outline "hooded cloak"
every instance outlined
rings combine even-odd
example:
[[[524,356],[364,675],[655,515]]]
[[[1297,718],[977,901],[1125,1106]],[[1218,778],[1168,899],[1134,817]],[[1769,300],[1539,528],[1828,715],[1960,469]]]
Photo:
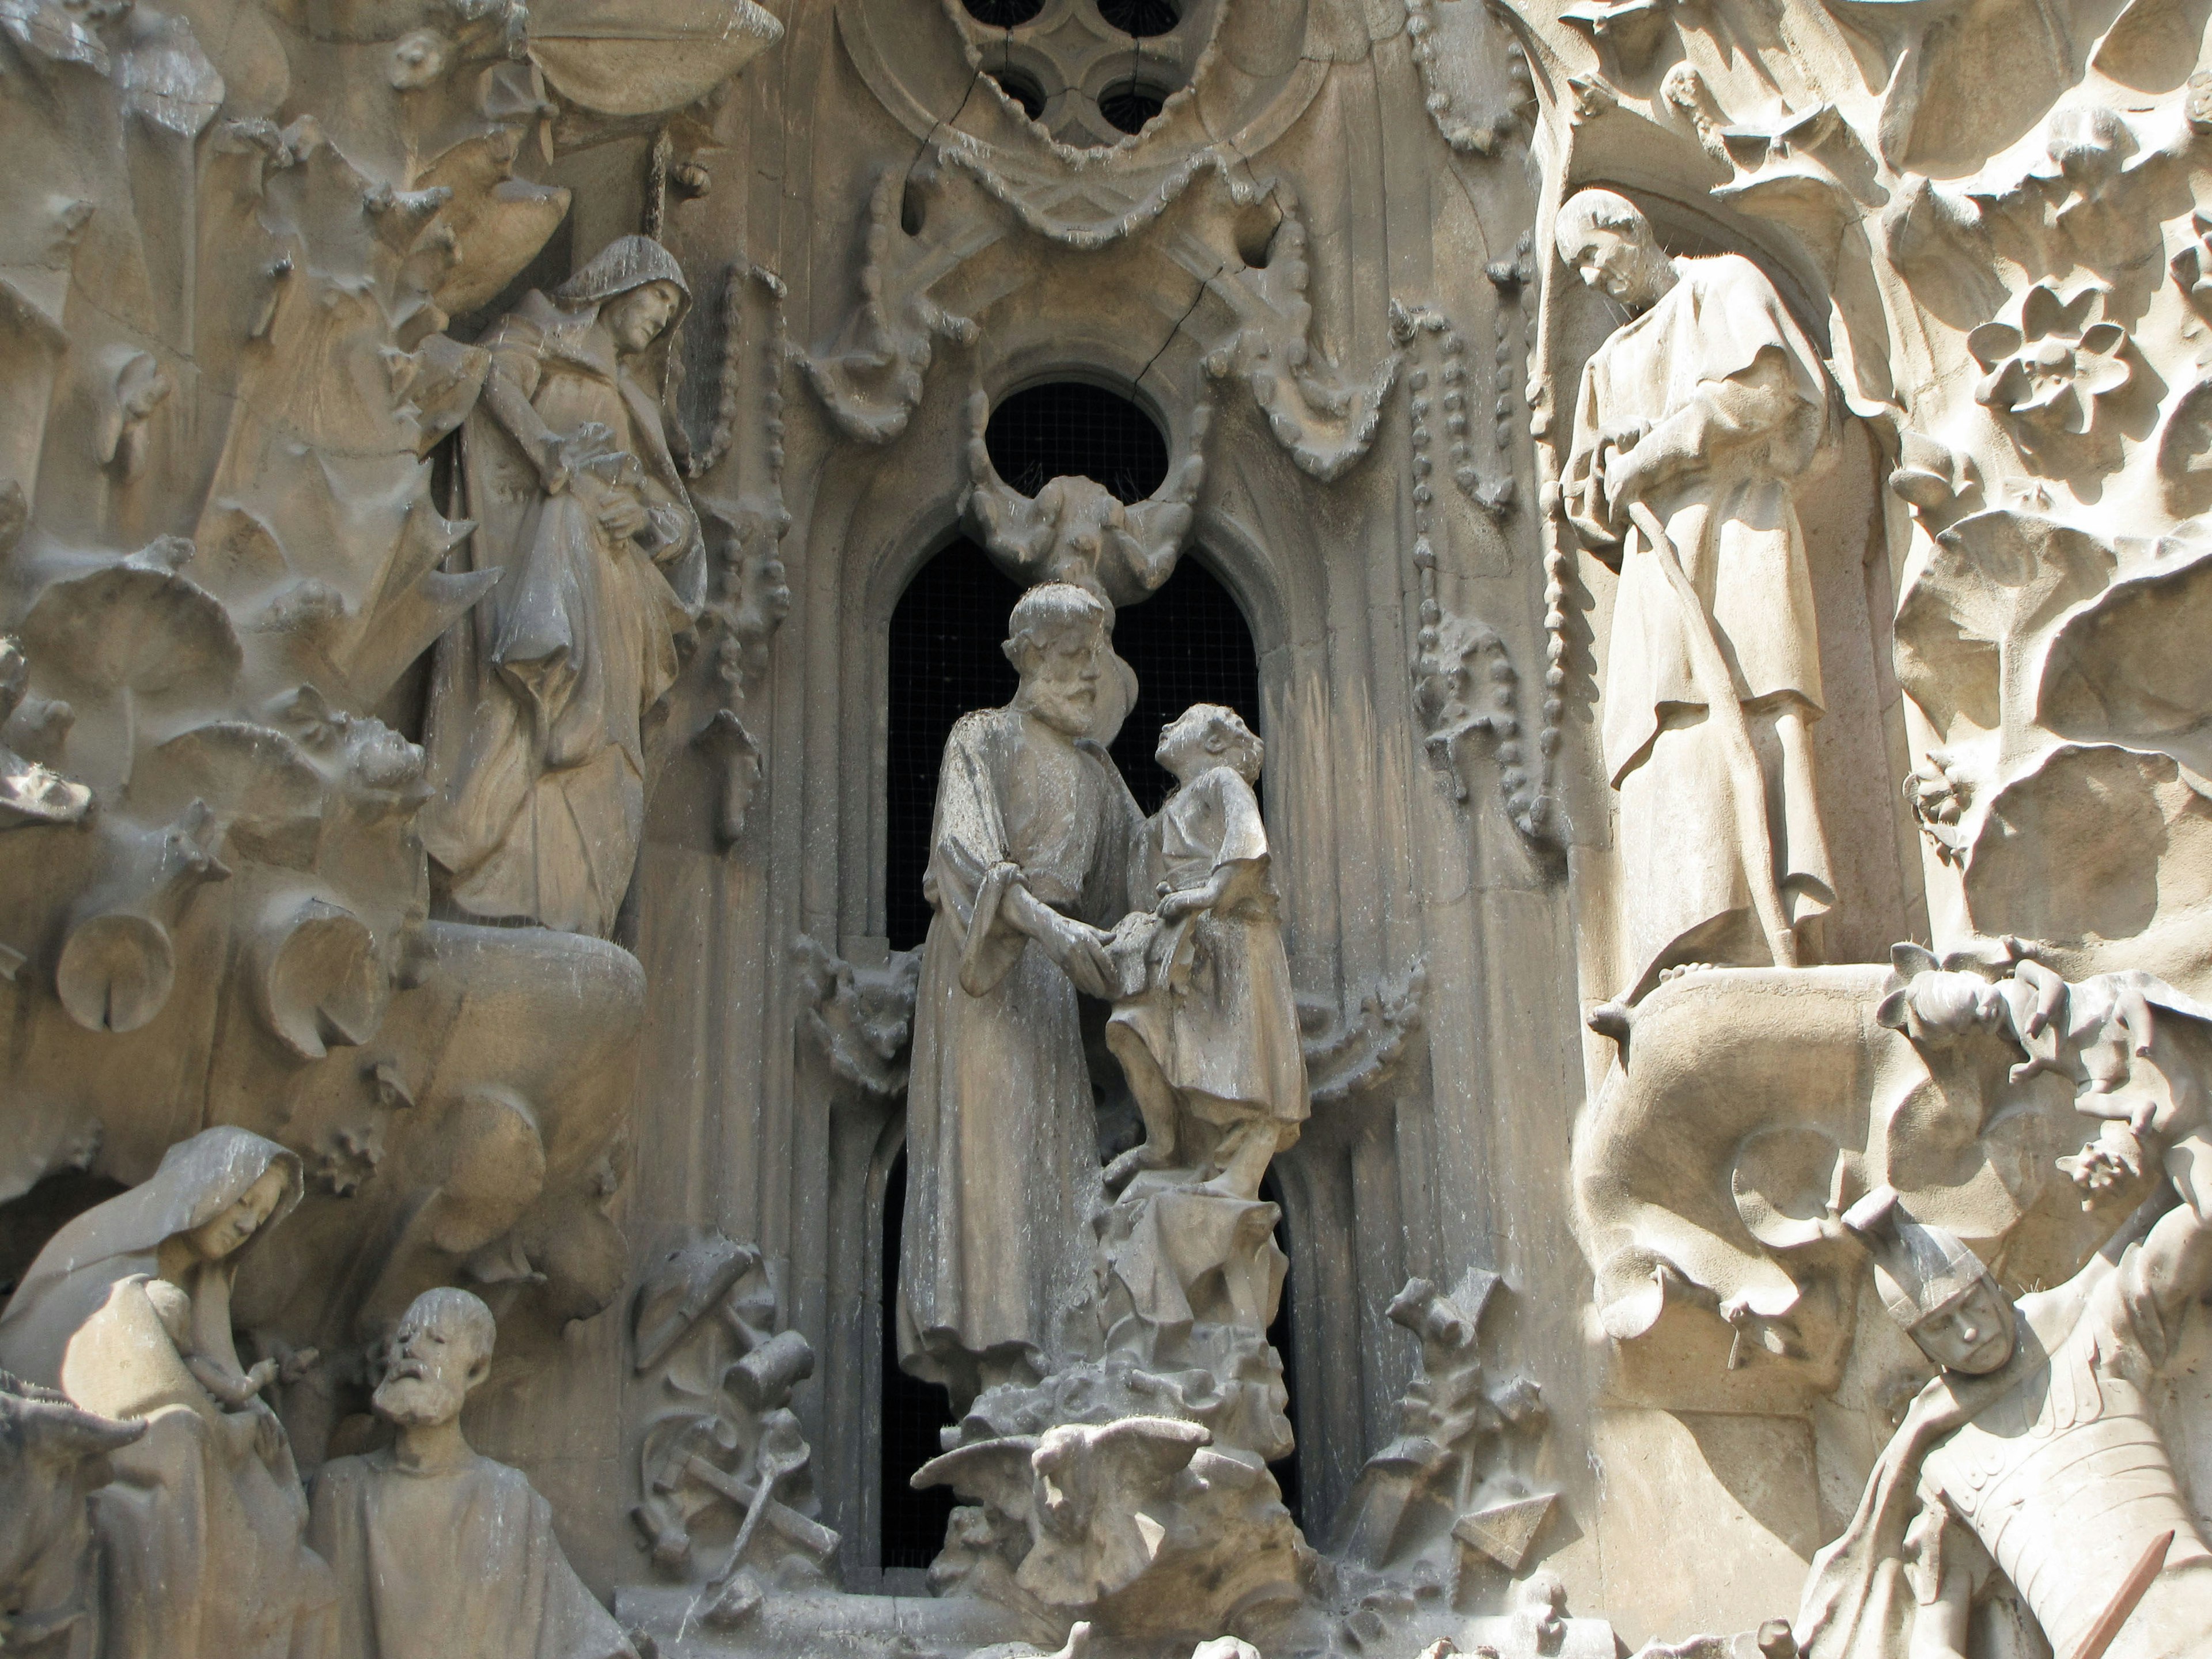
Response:
[[[80,1215],[59,1230],[40,1253],[0,1318],[0,1367],[43,1386],[59,1387],[63,1356],[71,1336],[105,1304],[117,1282],[134,1275],[159,1276],[159,1249],[167,1240],[204,1225],[236,1203],[272,1165],[284,1171],[285,1188],[266,1221],[224,1261],[233,1267],[296,1206],[304,1191],[301,1167],[296,1154],[241,1127],[213,1127],[170,1147],[153,1176],[143,1184]]]

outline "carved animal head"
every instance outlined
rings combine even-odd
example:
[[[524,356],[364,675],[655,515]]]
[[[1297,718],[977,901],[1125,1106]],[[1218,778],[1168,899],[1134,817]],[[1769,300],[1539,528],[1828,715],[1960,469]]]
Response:
[[[110,1478],[108,1455],[139,1437],[143,1424],[118,1422],[79,1410],[60,1395],[0,1372],[0,1650],[36,1654],[50,1641],[62,1641],[83,1611],[78,1601],[82,1558],[91,1538],[86,1498]]]
[[[1886,995],[1876,1013],[1881,1025],[1904,1032],[1914,1043],[1924,1047],[1947,1047],[1976,1033],[2000,1033],[2005,1025],[2006,1005],[1997,987],[1981,973],[1960,969],[1956,958],[1942,961],[1917,945],[1901,944],[1892,948],[1893,966],[1906,983]]]

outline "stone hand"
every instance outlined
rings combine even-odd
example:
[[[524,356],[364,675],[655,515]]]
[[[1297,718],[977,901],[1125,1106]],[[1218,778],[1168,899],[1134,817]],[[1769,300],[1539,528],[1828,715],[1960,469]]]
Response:
[[[647,527],[649,520],[645,508],[632,492],[579,475],[571,484],[575,495],[602,531],[620,541],[634,538]]]
[[[273,1411],[257,1396],[252,1400],[249,1407],[254,1417],[255,1450],[264,1464],[274,1464],[283,1452],[287,1443],[283,1425]]]
[[[1160,898],[1156,910],[1162,921],[1170,923],[1211,908],[1216,897],[1207,886],[1171,892]]]
[[[1110,1000],[1115,977],[1108,950],[1109,936],[1085,924],[1053,914],[1056,920],[1042,942],[1057,964],[1085,994]]]

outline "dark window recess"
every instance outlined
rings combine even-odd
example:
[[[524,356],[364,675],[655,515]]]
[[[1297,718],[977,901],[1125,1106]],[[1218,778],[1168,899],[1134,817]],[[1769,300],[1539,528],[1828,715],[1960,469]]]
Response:
[[[956,720],[967,712],[1006,704],[1018,680],[1000,648],[1019,586],[998,571],[980,546],[963,539],[953,543],[920,571],[897,604],[890,627],[886,794],[886,926],[894,949],[921,945],[931,915],[921,892],[944,744]],[[1174,781],[1152,757],[1161,727],[1194,702],[1225,703],[1260,731],[1257,662],[1250,635],[1233,597],[1195,557],[1187,554],[1169,581],[1146,602],[1121,609],[1115,626],[1115,647],[1139,677],[1139,697],[1111,751],[1140,807],[1149,814],[1163,804]]]
[[[994,469],[1010,487],[1032,497],[1054,476],[1079,476],[1090,477],[1126,503],[1151,496],[1166,477],[1169,462],[1166,443],[1157,424],[1133,401],[1103,388],[1082,382],[1063,381],[1033,386],[1002,399],[993,410],[986,431],[987,447]]]
[[[1155,91],[1133,81],[1111,88],[1099,94],[1098,106],[1103,118],[1118,131],[1128,134],[1138,133],[1164,110],[1164,98]]]
[[[1180,11],[1171,0],[1098,0],[1098,14],[1109,26],[1133,37],[1146,38],[1165,33],[1175,28],[1180,21]]]
[[[965,8],[972,17],[987,27],[996,28],[1012,28],[1030,21],[1042,11],[1043,0],[964,0]]]
[[[894,611],[890,639],[885,872],[887,929],[892,947],[904,950],[922,943],[931,915],[922,895],[943,748],[953,724],[963,714],[1008,702],[1018,678],[1001,652],[1010,611],[1022,590],[993,565],[981,548],[963,538],[951,544],[917,573]]]
[[[1295,1427],[1297,1421],[1297,1385],[1292,1323],[1292,1276],[1296,1271],[1294,1261],[1286,1270],[1277,1315],[1267,1331],[1267,1339],[1281,1359],[1287,1400],[1285,1412]],[[1298,1450],[1295,1447],[1289,1455],[1267,1465],[1279,1486],[1285,1505],[1302,1531],[1304,1526]],[[1271,1170],[1261,1181],[1260,1198],[1284,1208],[1279,1184]],[[1291,1255],[1286,1211],[1274,1230],[1274,1241],[1288,1259]]]
[[[1028,119],[1034,122],[1042,118],[1047,99],[1042,89],[1034,79],[1018,70],[1008,69],[990,71],[992,77],[1012,100],[1020,106]]]
[[[42,1178],[20,1196],[0,1205],[0,1305],[4,1305],[44,1247],[64,1225],[98,1204],[123,1194],[128,1188],[107,1177],[66,1169]]]
[[[1110,751],[1139,805],[1148,815],[1158,811],[1174,787],[1174,780],[1153,758],[1161,729],[1194,702],[1220,703],[1236,710],[1255,732],[1261,732],[1257,659],[1249,629],[1232,595],[1195,557],[1187,552],[1169,580],[1150,599],[1119,611],[1115,630],[1115,650],[1134,669],[1139,683],[1138,698]]]
[[[909,1484],[910,1475],[942,1450],[939,1431],[953,1425],[946,1390],[908,1376],[897,1364],[896,1311],[907,1173],[906,1155],[900,1151],[886,1179],[883,1219],[881,1504],[880,1568],[927,1568],[941,1551],[956,1496],[949,1486],[915,1491]]]

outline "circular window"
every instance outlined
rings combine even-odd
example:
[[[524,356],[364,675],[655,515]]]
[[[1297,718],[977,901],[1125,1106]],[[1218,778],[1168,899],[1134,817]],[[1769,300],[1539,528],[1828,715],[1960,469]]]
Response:
[[[1023,71],[1011,69],[988,71],[1006,94],[1021,107],[1027,118],[1034,122],[1042,118],[1047,100],[1043,90],[1036,80]]]
[[[1157,90],[1132,80],[1116,85],[1102,93],[1097,100],[1100,113],[1107,122],[1120,131],[1135,135],[1162,112],[1165,100]]]
[[[1174,29],[1181,21],[1179,9],[1173,0],[1098,0],[1098,15],[1111,27],[1133,37],[1147,38],[1164,34]]]
[[[1054,477],[1078,476],[1090,477],[1126,503],[1150,496],[1166,477],[1169,457],[1164,437],[1149,416],[1133,400],[1086,382],[1059,381],[1031,387],[1003,399],[993,410],[986,430],[986,444],[994,468],[1011,488],[1032,496]]]
[[[964,0],[965,7],[970,15],[988,27],[997,28],[1012,28],[1029,22],[1042,11],[1043,0]],[[1150,3],[1158,4],[1160,0],[1149,0]]]

